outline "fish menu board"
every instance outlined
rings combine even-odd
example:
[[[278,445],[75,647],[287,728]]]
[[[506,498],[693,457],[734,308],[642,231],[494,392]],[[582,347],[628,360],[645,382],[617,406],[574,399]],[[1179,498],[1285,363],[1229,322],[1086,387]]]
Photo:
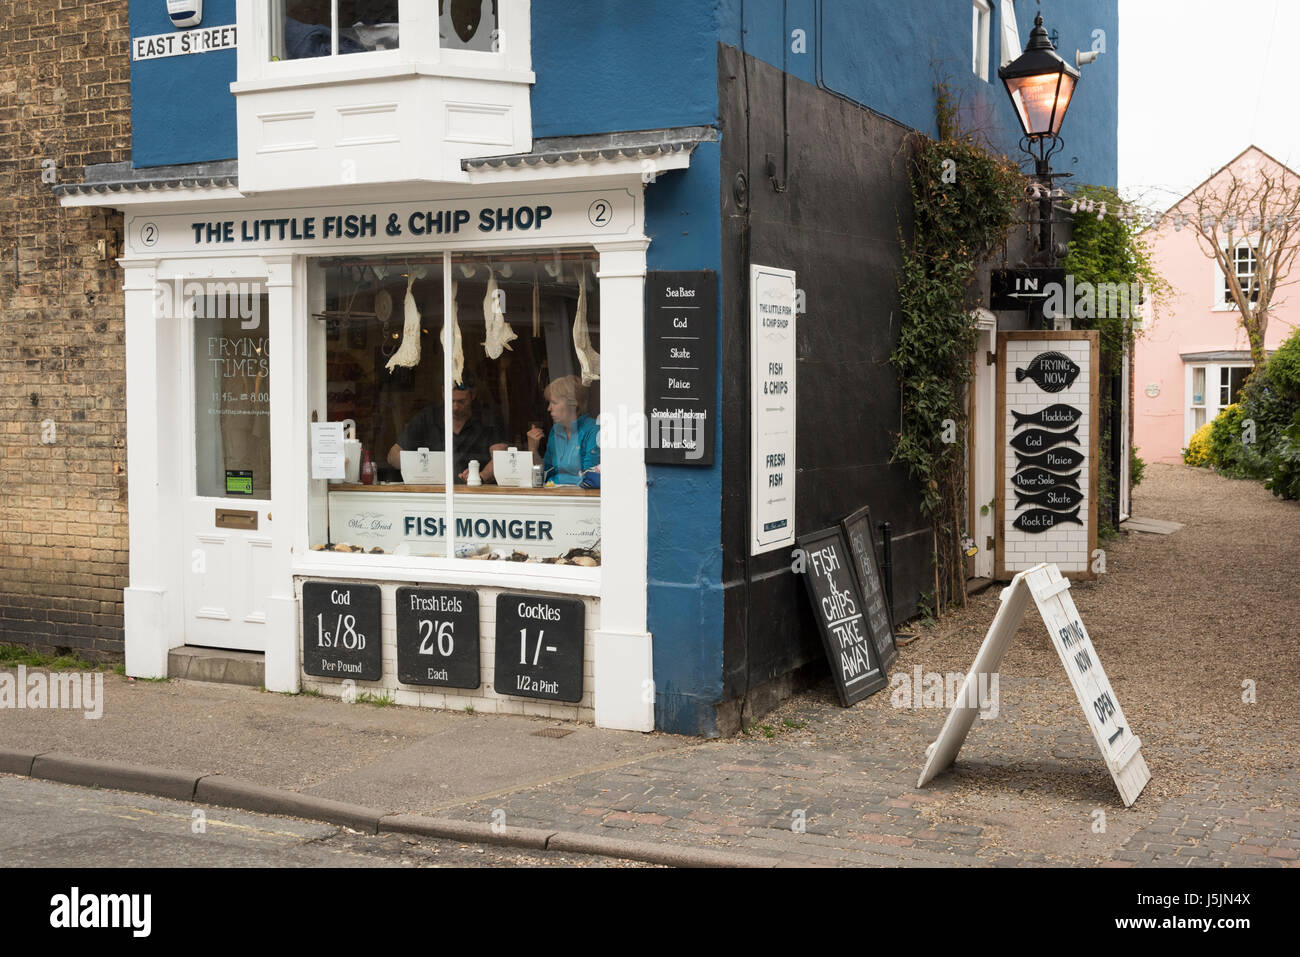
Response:
[[[847,707],[877,691],[888,682],[876,651],[866,613],[867,606],[859,586],[850,550],[839,526],[798,537],[802,574],[842,706]]]
[[[750,517],[750,555],[758,555],[795,544],[797,404],[796,375],[796,329],[798,293],[794,271],[751,264],[750,281],[750,399],[751,424]]]
[[[714,463],[714,433],[716,425],[717,277],[714,271],[662,272],[647,273],[645,320],[646,350],[646,385],[645,402],[647,426],[645,459],[646,463],[710,466]]]
[[[892,627],[892,614],[877,559],[869,509],[864,507],[843,520],[842,526],[864,601],[864,616],[883,669],[886,674],[896,659],[898,654]]]
[[[360,583],[308,581],[302,585],[302,635],[303,669],[307,675],[331,678],[376,681],[382,677],[380,590],[378,585]]]
[[[1055,563],[1069,577],[1091,578],[1097,530],[1098,442],[1100,423],[1098,415],[1099,335],[1096,331],[1020,331],[999,333],[998,416],[1000,435],[998,456],[997,538],[998,578],[1005,578],[1043,562]]]

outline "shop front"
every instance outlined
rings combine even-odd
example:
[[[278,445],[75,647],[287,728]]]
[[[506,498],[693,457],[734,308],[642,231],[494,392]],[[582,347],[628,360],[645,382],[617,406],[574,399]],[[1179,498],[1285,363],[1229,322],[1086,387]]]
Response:
[[[642,171],[648,161],[681,168],[691,151],[664,150],[654,159],[572,157],[524,172],[485,167],[478,183],[385,190],[243,195],[220,181],[158,193],[123,189],[113,202],[124,208],[131,583],[124,598],[127,672],[140,676],[166,676],[169,651],[181,644],[262,652],[268,691],[390,695],[398,704],[561,717],[643,732],[654,727],[653,664],[647,618],[647,490],[643,422],[645,407],[644,294],[647,248]]]

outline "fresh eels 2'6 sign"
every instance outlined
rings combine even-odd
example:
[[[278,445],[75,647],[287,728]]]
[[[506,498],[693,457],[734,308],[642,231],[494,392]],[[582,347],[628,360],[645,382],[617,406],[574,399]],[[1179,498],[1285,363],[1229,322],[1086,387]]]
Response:
[[[1054,562],[1070,577],[1093,577],[1092,558],[1096,546],[1098,399],[1097,332],[1022,331],[999,334],[998,419],[999,439],[996,514],[998,577],[1003,579],[1045,560]]]

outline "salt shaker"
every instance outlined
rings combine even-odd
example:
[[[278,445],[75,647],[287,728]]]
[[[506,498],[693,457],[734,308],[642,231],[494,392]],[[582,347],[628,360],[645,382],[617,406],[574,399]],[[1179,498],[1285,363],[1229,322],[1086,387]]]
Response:
[[[482,481],[480,471],[480,464],[478,460],[470,460],[468,467],[468,472],[467,485],[472,486],[482,486]]]

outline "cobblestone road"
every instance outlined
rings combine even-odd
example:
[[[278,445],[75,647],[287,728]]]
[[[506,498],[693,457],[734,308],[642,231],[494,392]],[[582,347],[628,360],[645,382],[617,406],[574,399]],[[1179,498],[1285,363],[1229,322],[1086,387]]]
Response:
[[[1199,470],[1155,466],[1134,500],[1137,514],[1186,523],[1173,537],[1127,534],[1107,546],[1107,575],[1072,590],[1109,676],[1142,743],[1153,778],[1134,808],[1124,809],[1040,621],[1031,609],[1002,667],[997,718],[977,722],[955,766],[922,791],[914,787],[925,748],[945,720],[944,708],[893,708],[889,688],[850,709],[840,709],[828,681],[759,720],[744,739],[706,743],[605,770],[440,809],[440,813],[476,821],[501,808],[511,823],[710,846],[743,847],[798,863],[915,865],[1300,866],[1297,669],[1299,602],[1295,580],[1300,549],[1300,506],[1275,499],[1257,485],[1227,480]],[[997,606],[998,589],[991,589],[902,649],[894,674],[967,670]],[[1247,681],[1256,700],[1242,700]]]

